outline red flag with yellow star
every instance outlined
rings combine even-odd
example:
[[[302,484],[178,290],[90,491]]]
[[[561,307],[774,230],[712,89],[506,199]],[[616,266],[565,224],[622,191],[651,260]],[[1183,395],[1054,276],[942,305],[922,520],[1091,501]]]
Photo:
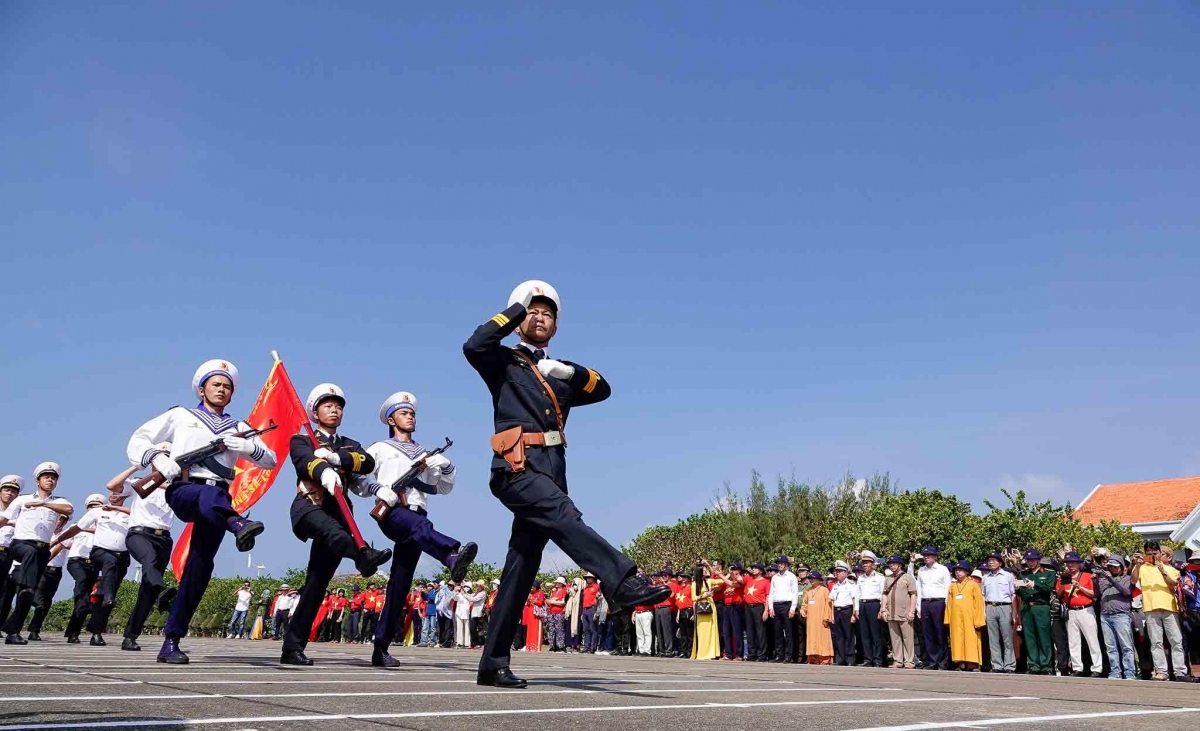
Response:
[[[230,487],[233,508],[243,514],[262,497],[274,482],[279,470],[288,460],[290,438],[307,424],[308,417],[281,360],[276,359],[265,384],[245,421],[253,428],[263,428],[272,420],[280,427],[259,437],[277,456],[277,467],[270,469],[259,467],[244,459],[239,459],[235,468],[235,476]],[[184,528],[172,553],[172,570],[177,580],[181,580],[189,552],[192,526],[189,522]]]

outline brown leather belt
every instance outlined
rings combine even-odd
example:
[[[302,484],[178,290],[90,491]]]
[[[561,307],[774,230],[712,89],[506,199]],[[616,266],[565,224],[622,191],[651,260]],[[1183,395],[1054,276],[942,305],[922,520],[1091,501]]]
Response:
[[[559,446],[565,443],[562,433],[558,431],[551,431],[549,432],[527,432],[522,434],[521,439],[525,446],[533,446],[548,447]]]
[[[561,431],[536,432],[523,432],[521,426],[516,426],[494,435],[491,439],[491,446],[495,454],[508,461],[514,473],[525,471],[525,450],[526,446],[545,447],[566,446],[566,440]]]

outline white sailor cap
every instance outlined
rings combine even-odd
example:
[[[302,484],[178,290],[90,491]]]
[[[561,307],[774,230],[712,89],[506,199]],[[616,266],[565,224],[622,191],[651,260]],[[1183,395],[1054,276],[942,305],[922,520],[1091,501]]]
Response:
[[[37,465],[34,472],[34,476],[35,480],[45,473],[49,472],[55,474],[55,476],[61,476],[61,470],[59,464],[48,460]]]
[[[526,293],[531,289],[534,297],[542,297],[550,300],[554,304],[556,316],[561,310],[561,303],[559,295],[553,286],[542,280],[527,280],[516,287],[510,295],[508,306],[512,305],[523,300]]]
[[[85,501],[85,507],[89,507],[93,505],[101,505],[106,502],[106,498],[104,495],[97,493],[93,493],[88,495]]]
[[[335,398],[339,400],[344,407],[346,402],[344,392],[340,387],[332,383],[322,383],[313,388],[309,393],[305,403],[306,408],[310,415],[315,419],[317,406],[323,401],[330,398]]]
[[[219,359],[214,359],[205,362],[195,371],[192,381],[192,387],[194,392],[199,390],[207,379],[217,374],[228,376],[235,392],[239,385],[239,375],[238,370],[230,361]]]
[[[20,493],[24,487],[24,480],[21,476],[13,474],[8,474],[0,478],[0,487],[15,487]]]
[[[406,391],[399,391],[388,397],[380,408],[379,413],[379,419],[384,425],[388,425],[388,420],[395,411],[402,409],[409,409],[416,413],[418,402],[414,394]]]

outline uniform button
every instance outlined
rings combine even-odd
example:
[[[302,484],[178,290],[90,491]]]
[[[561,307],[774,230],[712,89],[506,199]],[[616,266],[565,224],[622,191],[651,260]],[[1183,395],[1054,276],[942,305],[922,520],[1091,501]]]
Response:
[[[546,409],[545,412],[546,415],[549,415],[551,413],[549,409]]]

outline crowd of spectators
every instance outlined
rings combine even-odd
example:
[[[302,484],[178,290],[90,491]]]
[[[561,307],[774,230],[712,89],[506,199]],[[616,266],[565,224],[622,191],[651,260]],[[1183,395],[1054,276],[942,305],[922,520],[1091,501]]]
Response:
[[[943,561],[935,547],[927,546],[919,553],[881,559],[870,550],[852,551],[823,572],[781,555],[769,564],[698,560],[696,567],[653,571],[650,581],[672,587],[671,596],[655,606],[610,608],[596,578],[587,572],[570,581],[560,576],[547,586],[534,582],[513,647],[520,651],[626,655],[730,661],[854,665],[911,669],[1088,676],[1128,679],[1192,681],[1191,662],[1200,658],[1200,594],[1197,590],[1197,565],[1174,560],[1171,552],[1150,541],[1142,551],[1123,557],[1096,546],[1084,557],[1067,546],[1055,558],[1031,549],[996,552],[981,562]],[[488,618],[499,580],[461,582],[418,582],[406,598],[407,615],[395,641],[417,646],[476,649],[484,643]],[[360,643],[372,639],[385,591],[371,582],[363,592],[356,586],[329,592],[311,632],[313,641]],[[296,591],[285,584],[272,596],[259,599],[262,637],[281,639],[294,606]],[[249,584],[238,590],[230,637],[248,636]]]

